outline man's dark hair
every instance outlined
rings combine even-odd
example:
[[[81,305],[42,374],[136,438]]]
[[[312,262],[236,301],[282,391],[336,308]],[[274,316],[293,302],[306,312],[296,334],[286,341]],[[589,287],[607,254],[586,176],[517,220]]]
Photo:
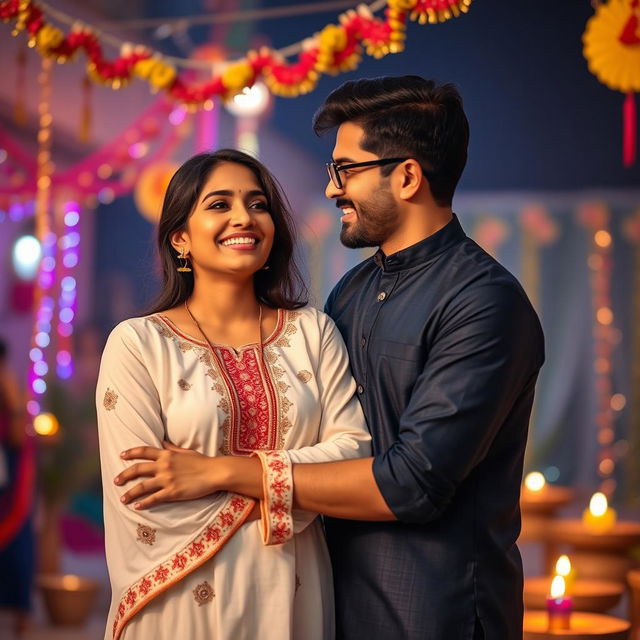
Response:
[[[361,144],[362,149],[381,157],[410,157],[419,162],[429,183],[433,198],[441,206],[450,206],[456,186],[466,165],[469,128],[461,96],[453,84],[438,85],[432,81],[411,75],[398,77],[384,77],[346,82],[330,94],[313,118],[313,129],[318,136],[347,122],[352,122],[362,127],[364,134]],[[382,175],[388,175],[396,165],[381,168]]]

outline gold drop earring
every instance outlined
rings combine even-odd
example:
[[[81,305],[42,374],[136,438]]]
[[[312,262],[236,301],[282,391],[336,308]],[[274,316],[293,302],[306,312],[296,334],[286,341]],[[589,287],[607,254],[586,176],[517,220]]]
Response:
[[[193,271],[189,265],[187,256],[188,254],[186,251],[185,247],[181,247],[179,255],[179,259],[183,262],[177,268],[178,273],[179,272],[185,273]]]

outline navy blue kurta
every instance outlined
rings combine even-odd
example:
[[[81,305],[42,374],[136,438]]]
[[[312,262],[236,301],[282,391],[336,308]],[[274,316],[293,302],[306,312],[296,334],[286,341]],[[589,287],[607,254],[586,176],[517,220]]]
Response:
[[[483,636],[489,640],[517,640],[522,636],[522,565],[516,542],[520,529],[519,494],[525,445],[536,379],[544,358],[543,334],[536,314],[517,280],[465,234],[455,216],[443,229],[413,246],[387,257],[380,251],[347,273],[330,294],[326,307],[345,339],[365,416],[373,437],[373,472],[380,491],[399,521],[376,523],[327,519],[326,526],[335,577],[338,639],[466,640]]]

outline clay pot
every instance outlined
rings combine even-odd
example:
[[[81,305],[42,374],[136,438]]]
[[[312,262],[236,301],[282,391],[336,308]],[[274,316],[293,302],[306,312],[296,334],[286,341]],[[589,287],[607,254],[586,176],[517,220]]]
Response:
[[[47,574],[42,574],[37,577],[36,582],[42,593],[45,606],[51,622],[55,625],[81,626],[85,624],[94,606],[100,585],[98,581],[73,575]]]

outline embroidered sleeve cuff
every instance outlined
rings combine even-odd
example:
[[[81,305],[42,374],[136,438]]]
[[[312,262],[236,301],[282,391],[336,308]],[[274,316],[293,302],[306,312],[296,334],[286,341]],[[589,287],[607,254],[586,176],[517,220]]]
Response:
[[[291,461],[286,451],[279,450],[271,451],[254,451],[253,455],[260,459],[263,471],[263,488],[264,498],[261,502],[261,515],[263,543],[269,545],[281,544],[291,539],[293,535],[292,503],[293,499],[293,482]]]

